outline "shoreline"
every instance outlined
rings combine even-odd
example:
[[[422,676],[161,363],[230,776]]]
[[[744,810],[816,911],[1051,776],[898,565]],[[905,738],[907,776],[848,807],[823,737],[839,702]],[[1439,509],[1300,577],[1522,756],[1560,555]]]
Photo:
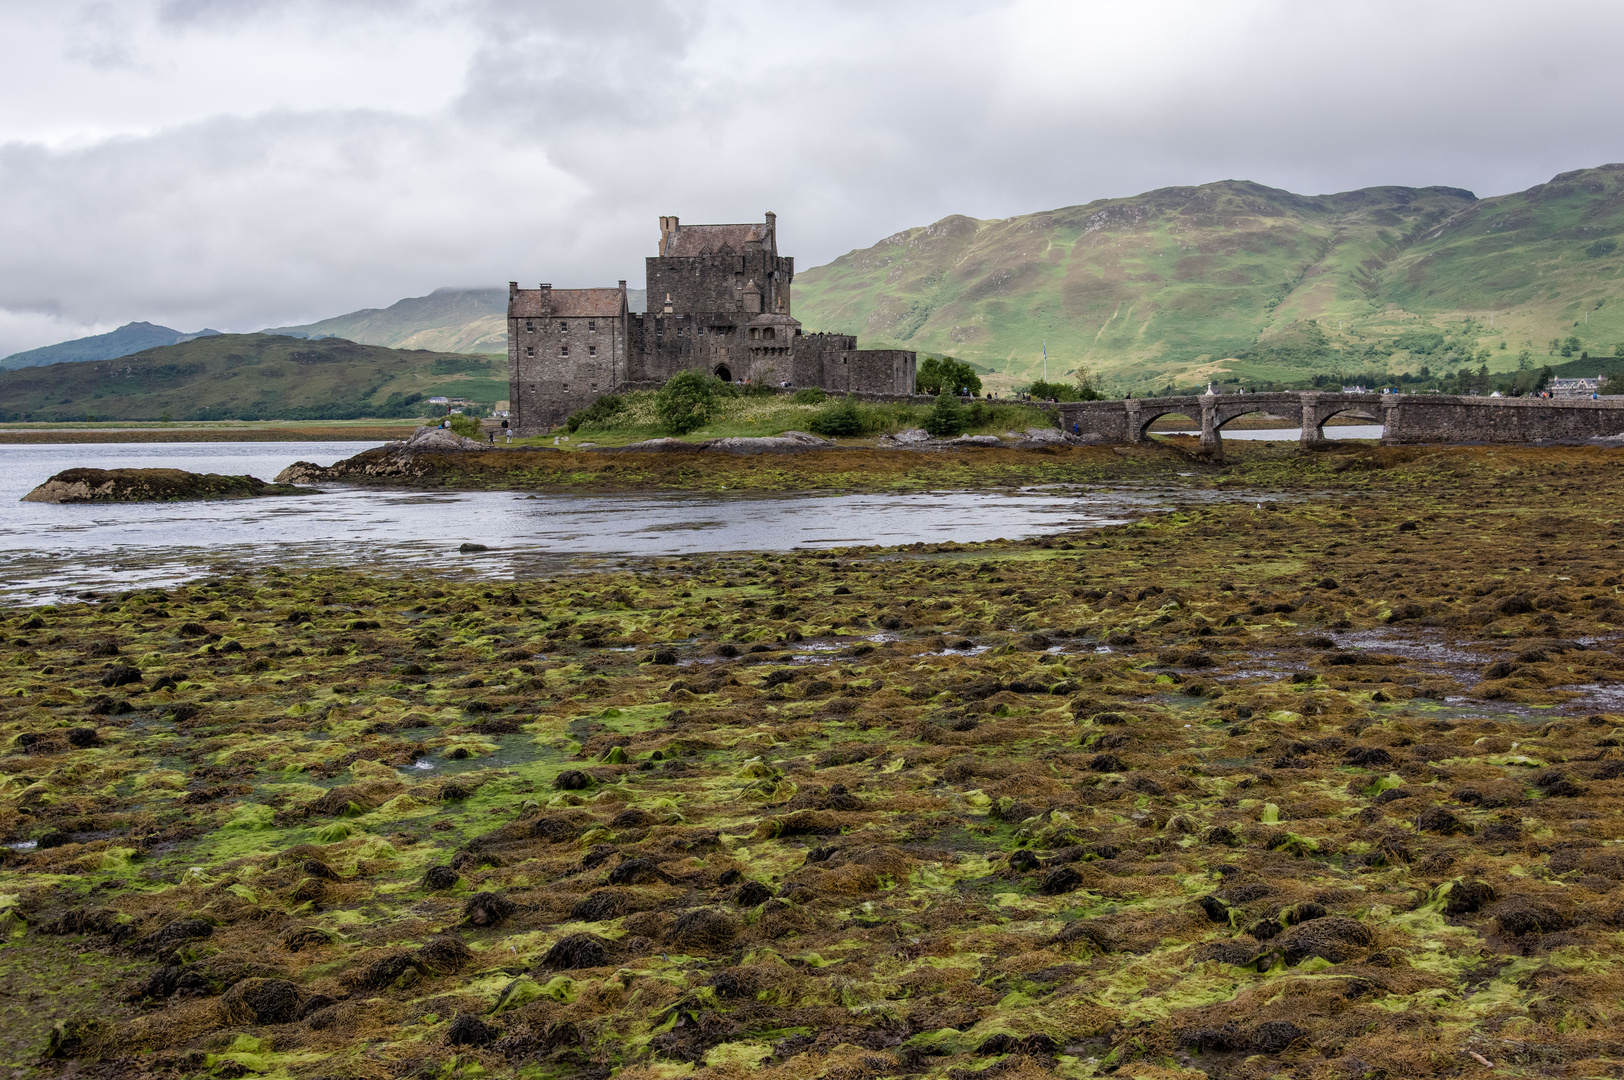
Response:
[[[361,425],[312,424],[306,427],[278,424],[261,427],[139,426],[95,427],[61,427],[0,426],[0,444],[72,444],[170,442],[261,442],[334,441],[385,441],[408,437],[419,425],[382,423]]]

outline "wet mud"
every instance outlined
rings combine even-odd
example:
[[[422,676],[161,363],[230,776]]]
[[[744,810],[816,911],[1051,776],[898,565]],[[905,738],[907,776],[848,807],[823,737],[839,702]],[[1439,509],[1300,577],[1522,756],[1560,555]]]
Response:
[[[1028,542],[652,559],[533,580],[462,582],[420,571],[270,570],[8,612],[0,629],[0,1062],[24,1076],[935,1076],[1317,1077],[1618,1074],[1624,930],[1624,756],[1620,474],[1603,451],[1349,449],[1293,460],[1262,456],[1201,481],[1258,485],[1272,475],[1294,499],[1195,503],[1131,523]]]

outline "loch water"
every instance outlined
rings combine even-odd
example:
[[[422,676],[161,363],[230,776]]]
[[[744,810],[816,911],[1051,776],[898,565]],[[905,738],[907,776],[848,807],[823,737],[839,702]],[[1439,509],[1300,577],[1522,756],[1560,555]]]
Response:
[[[0,600],[44,604],[83,592],[118,590],[268,566],[355,565],[391,570],[426,568],[480,576],[521,577],[633,557],[1024,538],[1124,521],[1173,502],[1213,497],[1174,487],[1067,487],[823,495],[680,493],[529,494],[521,492],[422,492],[328,484],[319,495],[202,502],[56,505],[20,502],[26,492],[62,469],[160,467],[271,478],[295,460],[328,465],[374,445],[354,442],[193,443],[0,445]],[[463,544],[485,545],[486,552],[462,553]]]

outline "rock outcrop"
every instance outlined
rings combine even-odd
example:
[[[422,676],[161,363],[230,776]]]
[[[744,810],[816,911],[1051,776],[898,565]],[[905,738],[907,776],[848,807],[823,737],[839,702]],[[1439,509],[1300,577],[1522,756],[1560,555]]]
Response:
[[[369,477],[406,477],[427,475],[428,470],[419,466],[425,456],[445,453],[490,452],[493,446],[439,427],[420,427],[406,440],[392,441],[326,467],[307,462],[297,462],[283,470],[275,479],[281,483],[306,483],[326,481],[364,480]]]
[[[722,452],[744,456],[768,453],[778,453],[830,448],[834,446],[833,442],[805,432],[789,430],[777,436],[716,438],[699,443],[693,443],[673,438],[661,438],[643,441],[616,448],[594,448],[599,452]]]
[[[283,482],[269,483],[248,475],[199,474],[177,469],[117,469],[75,468],[59,472],[24,496],[21,501],[51,503],[151,502],[250,498],[320,493],[312,489]]]

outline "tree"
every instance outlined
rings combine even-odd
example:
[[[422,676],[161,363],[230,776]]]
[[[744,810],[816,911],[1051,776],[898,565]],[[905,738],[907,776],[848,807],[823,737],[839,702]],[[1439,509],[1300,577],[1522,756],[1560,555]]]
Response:
[[[967,426],[968,420],[963,407],[955,396],[948,392],[942,392],[937,398],[930,412],[922,423],[923,428],[931,435],[938,438],[949,437],[963,433]]]
[[[962,391],[974,396],[980,393],[982,384],[974,369],[969,364],[958,361],[950,357],[928,357],[918,365],[916,376],[916,392],[925,394],[958,393]]]
[[[460,413],[449,415],[448,422],[450,429],[458,435],[467,438],[480,438],[480,425],[477,419]]]
[[[1091,371],[1085,367],[1078,367],[1074,373],[1074,379],[1078,401],[1090,401],[1101,400],[1103,396],[1096,387]]]
[[[1529,350],[1525,349],[1519,352],[1517,370],[1522,371],[1531,370],[1532,366],[1531,355]]]
[[[681,435],[697,430],[710,420],[715,411],[718,389],[715,377],[689,370],[677,373],[665,383],[655,395],[655,412],[662,428],[671,435]]]
[[[808,428],[812,433],[826,437],[848,437],[862,434],[864,430],[864,420],[854,396],[847,396],[843,400],[833,403],[821,410],[808,421]]]
[[[1615,345],[1615,349],[1614,353],[1615,357],[1624,358],[1624,341]]]

